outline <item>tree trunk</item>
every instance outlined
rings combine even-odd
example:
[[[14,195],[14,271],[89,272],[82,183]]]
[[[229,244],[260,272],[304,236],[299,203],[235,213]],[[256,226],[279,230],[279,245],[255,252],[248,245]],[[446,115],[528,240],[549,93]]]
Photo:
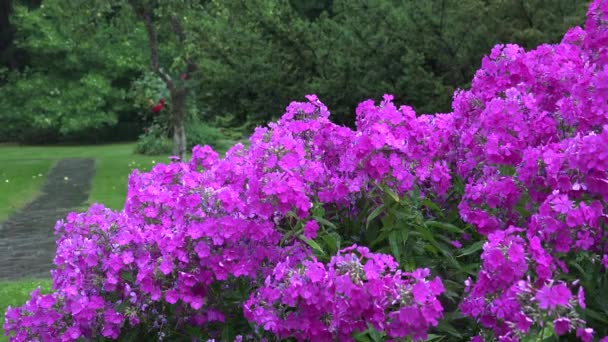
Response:
[[[186,89],[180,89],[171,92],[172,117],[173,135],[173,155],[178,156],[184,162],[187,150],[187,145],[185,127],[186,105],[187,93]]]
[[[128,1],[136,15],[143,21],[148,37],[148,46],[150,50],[150,67],[165,84],[170,93],[171,99],[171,121],[173,128],[173,155],[178,157],[184,162],[187,150],[187,145],[185,128],[186,106],[186,102],[188,94],[188,89],[178,82],[174,82],[169,75],[162,70],[159,60],[158,35],[155,25],[154,6],[150,7],[146,6],[151,4],[146,2],[142,3],[136,0],[130,0]],[[171,18],[171,24],[176,35],[180,43],[184,45],[186,37],[180,22],[177,16],[173,15]],[[197,67],[194,61],[188,58],[185,74],[185,79],[188,79],[191,74],[196,71]]]

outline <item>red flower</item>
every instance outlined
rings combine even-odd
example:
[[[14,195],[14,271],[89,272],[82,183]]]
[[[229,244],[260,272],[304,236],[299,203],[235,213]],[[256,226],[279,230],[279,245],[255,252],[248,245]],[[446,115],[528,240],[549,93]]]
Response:
[[[159,103],[155,105],[152,107],[152,111],[155,113],[159,113],[164,107],[165,101],[165,99],[160,99]]]

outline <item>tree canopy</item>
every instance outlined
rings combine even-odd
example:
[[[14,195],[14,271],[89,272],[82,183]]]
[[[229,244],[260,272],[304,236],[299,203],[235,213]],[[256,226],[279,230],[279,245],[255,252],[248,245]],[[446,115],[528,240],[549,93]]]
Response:
[[[3,11],[1,32],[3,73],[0,91],[0,140],[35,140],[41,137],[85,136],[91,132],[130,122],[140,129],[155,120],[163,120],[168,134],[175,125],[175,112],[180,116],[226,125],[252,127],[278,115],[291,99],[315,92],[333,108],[336,122],[348,125],[354,123],[354,105],[369,97],[379,98],[384,93],[394,93],[397,101],[410,104],[420,113],[449,112],[453,89],[466,88],[482,57],[496,43],[515,42],[529,49],[543,42],[557,42],[567,27],[583,24],[587,0],[460,0],[405,1],[389,0],[318,0],[305,2],[284,0],[218,1],[184,0],[167,2],[150,0],[70,1],[46,0],[41,3],[33,1],[13,1],[12,11]],[[167,100],[166,115],[154,115],[150,108],[162,98]],[[183,100],[176,96],[180,91],[187,95]]]

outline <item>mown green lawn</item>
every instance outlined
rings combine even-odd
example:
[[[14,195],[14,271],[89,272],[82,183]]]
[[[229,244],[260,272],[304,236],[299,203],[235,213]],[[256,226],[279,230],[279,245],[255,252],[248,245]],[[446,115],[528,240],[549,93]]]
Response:
[[[96,173],[92,182],[92,187],[88,203],[102,203],[111,209],[121,209],[124,204],[128,176],[133,169],[148,170],[156,163],[169,161],[166,157],[156,157],[137,155],[133,153],[134,143],[82,146],[18,146],[0,145],[0,221],[4,220],[12,212],[22,207],[36,196],[46,174],[58,159],[78,157],[95,158]]]
[[[6,309],[9,305],[14,307],[23,305],[30,297],[30,292],[40,286],[42,293],[49,293],[51,286],[51,280],[22,280],[20,281],[0,281],[0,342],[8,341],[8,338],[4,336],[4,332],[2,328],[4,321],[4,316]]]
[[[0,148],[0,222],[12,212],[22,207],[34,198],[37,194],[39,188],[44,180],[46,174],[55,162],[51,159],[11,159],[1,155],[4,148]]]

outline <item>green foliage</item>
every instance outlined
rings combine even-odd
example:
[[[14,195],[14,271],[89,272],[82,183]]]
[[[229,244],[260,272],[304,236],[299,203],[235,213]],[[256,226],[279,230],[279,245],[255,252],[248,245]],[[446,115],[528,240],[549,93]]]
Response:
[[[11,86],[2,88],[1,93],[3,108],[8,111],[0,119],[2,126],[12,126],[7,134],[15,134],[15,139],[21,138],[26,139],[38,132],[56,132],[60,134],[68,134],[87,128],[96,128],[106,125],[111,125],[117,123],[116,107],[111,105],[113,101],[120,103],[124,97],[124,93],[110,85],[109,80],[101,75],[89,73],[77,80],[57,79],[47,74],[39,72],[33,72],[18,76]]]
[[[155,114],[150,111],[150,107],[157,103],[161,99],[168,99],[170,95],[169,94],[164,83],[158,78],[158,76],[148,71],[143,73],[139,78],[133,80],[129,94],[133,101],[133,105],[139,109],[140,109],[144,121],[153,120],[155,116],[160,116]],[[168,120],[166,117],[164,121]]]
[[[172,149],[172,144],[171,140],[167,136],[166,131],[159,126],[160,125],[155,124],[145,130],[145,131],[139,138],[135,147],[135,153],[146,155],[166,155],[170,153]]]
[[[480,267],[479,263],[483,240],[476,238],[475,228],[464,223],[458,216],[456,208],[457,200],[463,189],[457,185],[452,190],[451,194],[445,199],[441,210],[435,203],[435,199],[421,196],[418,192],[414,191],[402,197],[397,196],[389,187],[381,185],[372,190],[368,195],[369,200],[357,202],[355,207],[360,209],[354,214],[348,211],[337,211],[333,217],[326,217],[326,208],[318,207],[313,208],[313,217],[321,228],[315,240],[301,239],[310,246],[320,260],[326,261],[339,250],[341,246],[347,246],[354,243],[370,247],[371,250],[392,255],[404,270],[409,271],[426,266],[442,278],[446,291],[442,301],[445,311],[445,317],[435,330],[433,339],[441,339],[460,340],[475,328],[470,321],[465,320],[458,311],[458,305],[464,293],[464,283],[469,276],[475,277]],[[356,336],[357,341],[373,341],[382,340],[382,336],[372,329]],[[454,245],[454,241],[462,242],[462,247]],[[479,242],[469,244],[468,239]],[[444,210],[451,207],[455,210]]]
[[[17,5],[12,20],[16,30],[15,35],[17,46],[27,51],[29,56],[29,66],[26,70],[4,73],[4,86],[0,88],[0,127],[0,139],[24,142],[46,142],[80,134],[92,129],[96,130],[114,126],[121,120],[134,116],[134,108],[128,104],[127,92],[130,78],[135,76],[142,59],[135,40],[130,37],[121,39],[113,34],[115,28],[102,21],[85,21],[94,28],[79,33],[80,26],[86,19],[69,17],[63,12],[62,1],[48,0],[39,9],[32,10]]]
[[[514,42],[529,48],[543,42],[556,42],[566,28],[583,22],[587,0],[496,0],[366,1],[332,0],[294,1],[290,0],[212,1],[185,0],[161,2],[114,0],[48,0],[38,9],[16,5],[11,18],[11,29],[2,31],[3,37],[15,36],[14,47],[27,53],[19,68],[13,66],[0,82],[0,140],[45,141],[108,127],[124,121],[137,122],[142,127],[158,122],[171,129],[170,115],[153,116],[149,107],[160,98],[171,98],[164,77],[195,99],[187,102],[203,122],[216,122],[218,117],[230,118],[223,126],[244,126],[248,129],[278,116],[290,101],[308,93],[317,93],[334,111],[334,121],[352,125],[355,105],[366,98],[378,98],[385,93],[394,93],[397,101],[410,104],[420,113],[449,111],[453,89],[467,87],[482,57],[496,43]],[[151,67],[149,37],[140,14],[142,9],[151,9],[158,45],[158,71]],[[182,35],[176,34],[174,18],[180,23]],[[184,78],[184,70],[189,70],[189,65],[197,66]]]
[[[353,123],[355,105],[364,99],[381,97],[385,93],[392,93],[398,101],[412,105],[419,113],[449,112],[453,89],[467,87],[482,58],[496,43],[514,42],[529,48],[541,42],[556,42],[568,27],[583,23],[587,0],[570,1],[468,0],[397,1],[391,0],[356,1],[345,0],[304,2],[272,0],[252,0],[243,5],[237,1],[212,2],[208,7],[208,16],[201,26],[205,33],[200,42],[201,77],[205,86],[198,95],[209,113],[232,114],[239,123],[249,118],[253,124],[264,122],[281,112],[288,102],[307,93],[316,93],[334,112],[334,120],[347,124]]]
[[[580,312],[585,320],[595,327],[602,327],[597,333],[600,336],[608,336],[608,290],[608,275],[599,258],[591,253],[580,253],[575,257],[567,260],[567,264],[570,271],[566,278],[569,282],[579,280],[581,285],[585,290],[585,295],[587,307]]]
[[[260,124],[273,115],[279,115],[292,99],[298,98],[310,90],[305,89],[305,80],[310,76],[306,67],[313,56],[301,54],[303,40],[295,38],[297,34],[308,34],[302,28],[302,21],[297,18],[286,1],[264,1],[256,0],[246,2],[230,1],[209,3],[206,8],[207,15],[200,28],[205,34],[201,38],[197,57],[200,61],[200,77],[204,87],[197,94],[207,114],[232,115],[237,126],[250,119],[252,125]]]
[[[223,133],[224,129],[218,128],[208,124],[195,117],[188,120],[186,126],[186,133],[188,137],[188,149],[192,149],[195,145],[208,145],[219,151],[226,151],[235,141]],[[160,124],[154,124],[144,130],[145,131],[138,139],[135,149],[135,153],[146,155],[166,155],[171,153],[172,149],[172,143],[167,128],[163,128]]]
[[[589,1],[571,0],[511,0],[509,1],[493,1],[488,4],[488,10],[490,26],[498,39],[504,42],[516,42],[528,49],[533,48],[540,44],[558,42],[567,28],[581,25],[588,6]],[[508,21],[509,25],[505,25]]]
[[[188,148],[191,149],[196,145],[208,145],[219,151],[224,151],[234,144],[234,141],[230,139],[217,128],[210,125],[195,117],[186,122],[186,132],[188,139]]]

